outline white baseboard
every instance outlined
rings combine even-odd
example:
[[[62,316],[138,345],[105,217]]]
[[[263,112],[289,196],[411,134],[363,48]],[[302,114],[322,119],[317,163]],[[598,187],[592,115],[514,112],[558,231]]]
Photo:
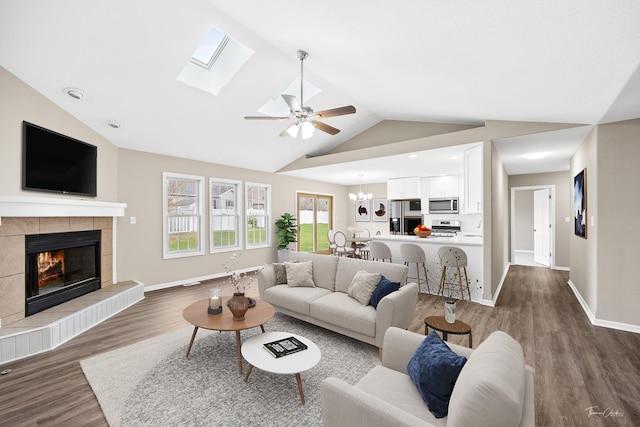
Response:
[[[560,266],[556,266],[558,265],[554,266],[553,265],[552,269],[562,271],[570,271],[570,267]]]
[[[505,280],[510,267],[512,264],[511,262],[507,262],[504,271],[492,300],[483,299],[480,304],[493,307],[494,308],[500,293]]]
[[[567,282],[579,302],[592,325],[630,332],[636,333],[640,333],[640,326],[636,325],[599,319],[595,316],[575,286],[575,284],[570,280]]]
[[[199,282],[221,278],[230,276],[225,272],[208,275],[188,278],[187,278],[176,281],[163,283],[149,286],[145,286],[144,293],[178,286],[186,286],[191,284],[194,282]],[[242,269],[238,269],[234,270],[240,273],[247,273],[257,271],[263,266],[255,266]]]

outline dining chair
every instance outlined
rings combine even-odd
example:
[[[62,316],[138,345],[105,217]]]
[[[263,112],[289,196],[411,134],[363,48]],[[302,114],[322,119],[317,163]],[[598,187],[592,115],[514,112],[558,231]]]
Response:
[[[356,242],[356,253],[363,259],[369,259],[370,250],[369,249],[369,242]],[[370,237],[370,231],[367,229],[363,229],[358,232],[357,237],[366,238]]]
[[[340,231],[336,231],[334,235],[334,239],[336,246],[335,250],[338,256],[344,256],[353,257],[355,254],[355,249],[350,246],[347,246],[347,242],[346,237],[344,233]]]
[[[335,237],[334,239],[335,234],[335,230],[331,229],[327,231],[327,236],[329,244],[329,250],[332,255],[336,255],[335,248],[336,250]]]

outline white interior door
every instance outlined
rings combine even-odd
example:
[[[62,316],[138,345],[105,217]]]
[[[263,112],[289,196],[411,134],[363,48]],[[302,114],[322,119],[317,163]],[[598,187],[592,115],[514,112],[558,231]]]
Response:
[[[549,267],[551,258],[550,245],[551,236],[550,209],[550,189],[547,188],[534,191],[534,260],[535,262]]]

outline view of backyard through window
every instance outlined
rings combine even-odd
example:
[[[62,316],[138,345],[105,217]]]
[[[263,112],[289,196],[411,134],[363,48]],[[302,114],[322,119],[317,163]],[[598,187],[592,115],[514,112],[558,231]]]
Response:
[[[247,246],[264,246],[269,244],[269,232],[270,228],[269,221],[269,196],[270,186],[261,184],[246,184],[246,210],[247,232]]]
[[[210,188],[210,211],[211,219],[210,223],[211,235],[211,251],[227,249],[239,248],[240,229],[238,196],[240,187],[240,181],[234,181],[222,180],[211,178],[209,186]]]
[[[177,176],[165,175],[166,237],[166,253],[171,254],[199,251],[201,250],[200,234],[201,222],[201,193],[202,179],[197,177]]]

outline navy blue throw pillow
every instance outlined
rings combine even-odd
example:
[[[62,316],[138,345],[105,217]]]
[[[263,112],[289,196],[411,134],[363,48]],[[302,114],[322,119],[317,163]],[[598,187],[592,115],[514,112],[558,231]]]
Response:
[[[467,359],[463,356],[458,355],[449,348],[440,338],[434,330],[421,343],[407,365],[408,374],[416,386],[422,398],[428,406],[431,413],[437,418],[441,418],[447,416],[449,402],[454,386],[459,374]]]
[[[375,308],[376,308],[382,298],[391,293],[398,290],[400,287],[400,282],[393,282],[388,279],[383,275],[381,275],[381,279],[373,293],[370,300],[370,304]]]

